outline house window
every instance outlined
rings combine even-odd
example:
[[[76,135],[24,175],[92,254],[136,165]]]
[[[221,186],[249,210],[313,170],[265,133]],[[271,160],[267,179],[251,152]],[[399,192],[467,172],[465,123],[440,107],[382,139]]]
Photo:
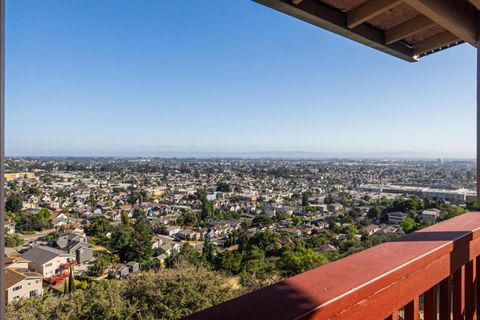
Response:
[[[49,264],[45,264],[46,269],[48,267],[50,267],[54,264],[52,263],[47,263]]]
[[[12,291],[16,291],[21,289],[23,287],[20,285],[15,287],[14,287]]]
[[[30,291],[30,297],[36,297],[37,295],[37,290],[34,290]]]

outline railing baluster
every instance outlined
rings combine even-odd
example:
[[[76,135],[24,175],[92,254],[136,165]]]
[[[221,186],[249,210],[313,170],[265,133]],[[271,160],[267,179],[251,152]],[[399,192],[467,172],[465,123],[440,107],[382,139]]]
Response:
[[[437,320],[437,286],[435,286],[427,290],[424,294],[424,320]]]
[[[475,278],[476,296],[476,313],[477,317],[480,316],[480,256],[477,256],[475,260]]]
[[[440,282],[440,303],[439,307],[440,315],[440,320],[450,320],[451,318],[451,293],[450,278],[448,277],[446,278]]]
[[[419,318],[419,299],[417,296],[415,299],[408,303],[405,307],[405,314],[404,319],[407,320],[418,320]]]
[[[472,320],[476,318],[475,307],[475,286],[474,288],[475,281],[474,264],[474,260],[468,262],[465,266],[465,320]]]
[[[398,311],[395,312],[391,314],[393,315],[391,315],[384,320],[397,320],[399,319],[398,312]]]
[[[453,319],[460,320],[464,318],[465,313],[465,299],[464,290],[465,286],[464,277],[464,267],[461,267],[453,273]]]

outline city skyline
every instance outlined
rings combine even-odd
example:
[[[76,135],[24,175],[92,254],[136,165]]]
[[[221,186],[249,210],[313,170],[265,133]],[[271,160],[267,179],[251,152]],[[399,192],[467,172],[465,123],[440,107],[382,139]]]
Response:
[[[134,7],[130,1],[77,1],[61,2],[7,1],[6,155],[31,156],[47,155],[58,156],[152,156],[166,154],[224,154],[276,152],[310,152],[334,155],[371,154],[421,157],[470,158],[475,157],[475,50],[466,44],[423,59],[413,67],[409,64],[270,10],[250,1],[240,1],[226,4],[218,0],[207,4],[194,2],[164,4],[148,1],[141,7]]]

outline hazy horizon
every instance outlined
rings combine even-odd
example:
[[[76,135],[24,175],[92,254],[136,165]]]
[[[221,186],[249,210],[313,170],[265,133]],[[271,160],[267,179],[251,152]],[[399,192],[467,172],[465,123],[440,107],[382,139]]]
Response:
[[[211,151],[181,151],[159,152],[143,152],[91,153],[82,151],[74,153],[70,152],[58,153],[39,153],[7,154],[6,157],[36,157],[41,158],[56,157],[61,158],[63,157],[86,158],[90,157],[95,158],[109,157],[142,158],[163,158],[167,159],[176,158],[197,158],[201,159],[216,158],[265,159],[269,158],[274,159],[333,159],[337,158],[352,159],[423,159],[427,160],[438,159],[465,160],[475,160],[475,155],[465,155],[438,153],[400,151],[396,152],[327,152],[305,151],[283,151],[278,150],[274,151],[243,151],[233,152]]]

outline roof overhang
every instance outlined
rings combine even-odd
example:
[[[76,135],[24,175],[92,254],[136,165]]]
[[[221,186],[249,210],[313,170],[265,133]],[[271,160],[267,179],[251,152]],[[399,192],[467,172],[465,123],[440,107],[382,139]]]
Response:
[[[480,0],[344,0],[253,0],[259,3],[350,39],[407,61],[414,62],[424,56],[464,43],[469,43],[477,47]]]

